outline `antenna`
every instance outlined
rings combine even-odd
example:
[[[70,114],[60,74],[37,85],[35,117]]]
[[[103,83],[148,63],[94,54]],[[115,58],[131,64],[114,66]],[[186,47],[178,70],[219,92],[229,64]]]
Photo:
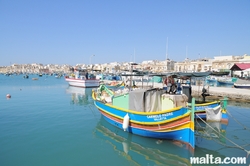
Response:
[[[188,46],[186,46],[186,60],[187,58]]]
[[[135,47],[134,49],[134,63],[135,61]]]
[[[166,61],[168,57],[168,37],[167,37],[166,50]]]

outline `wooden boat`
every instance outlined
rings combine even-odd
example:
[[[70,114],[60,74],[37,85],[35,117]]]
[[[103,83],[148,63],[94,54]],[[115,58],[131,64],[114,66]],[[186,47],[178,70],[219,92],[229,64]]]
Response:
[[[91,77],[88,72],[86,71],[88,70],[75,70],[75,71],[74,75],[70,76],[65,76],[65,81],[67,81],[70,86],[80,87],[84,88],[97,87],[100,85],[100,80],[98,79],[96,79],[96,77],[92,75]]]
[[[120,94],[115,94],[104,85],[103,84],[98,88],[92,92],[92,96],[94,100],[94,103],[106,120],[113,125],[128,132],[138,135],[146,137],[150,137],[160,139],[167,139],[180,141],[185,143],[194,149],[195,145],[194,130],[194,98],[193,101],[193,106],[191,110],[187,107],[187,103],[185,95],[176,95],[164,94],[165,90],[153,89],[137,89],[137,90],[121,92]],[[171,99],[175,99],[177,104],[179,105],[170,107],[169,102],[171,102]]]
[[[217,83],[217,77],[212,76],[214,77],[208,76],[207,75],[206,80],[207,84],[212,85],[216,85]]]
[[[177,141],[159,140],[143,137],[138,136],[118,129],[106,121],[102,115],[95,129],[94,136],[99,139],[104,140],[105,144],[109,145],[111,149],[112,149],[117,153],[124,157],[125,156],[129,161],[132,165],[166,165],[166,163],[169,165],[176,165],[174,166],[180,165],[191,166],[190,161],[190,157],[193,156],[194,151],[189,151],[187,145]]]
[[[114,89],[120,88],[124,88],[125,87],[125,83],[122,81],[121,83],[113,81],[114,82],[112,82],[109,84],[105,84],[107,88]]]
[[[231,86],[234,85],[234,84],[237,80],[237,78],[233,78],[235,77],[231,78],[225,78],[217,79],[217,83],[220,85],[226,85],[227,87],[227,85]]]
[[[196,103],[195,106],[195,118],[200,119],[204,119],[208,121],[215,121],[220,122],[226,124],[228,124],[228,120],[227,107],[227,99],[220,101],[209,101],[202,103]],[[208,115],[211,115],[211,114],[213,115],[208,117]],[[219,117],[217,116],[215,115],[219,115]],[[190,102],[189,105],[191,105]]]

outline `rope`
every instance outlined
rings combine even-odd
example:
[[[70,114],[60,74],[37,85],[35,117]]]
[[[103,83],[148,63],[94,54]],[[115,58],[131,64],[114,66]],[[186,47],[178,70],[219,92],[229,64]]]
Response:
[[[202,139],[202,137],[205,138],[209,139],[210,141],[209,137],[212,138],[210,139],[222,145],[223,146],[227,147],[228,148],[239,148],[236,146],[229,146],[224,143],[221,143],[223,142],[216,140],[220,137],[216,136],[217,137],[210,136],[212,134],[210,134],[206,131],[204,131],[205,135],[204,136],[200,134],[199,133],[198,135],[199,131],[196,131],[196,135],[201,136],[200,138]],[[198,126],[202,129],[206,129],[206,127],[202,127],[198,121],[196,117],[196,124],[198,124]],[[250,144],[246,143],[248,144],[242,145],[240,146],[245,147],[250,146]],[[198,142],[202,142],[200,139],[200,141],[197,139]],[[219,150],[218,148],[218,151],[222,149],[224,148],[220,148]],[[220,131],[219,133],[218,131],[219,135],[221,135]]]
[[[97,122],[98,119],[90,105],[88,106],[94,116]]]
[[[224,143],[222,143],[222,142],[217,140],[217,138],[220,138],[218,136],[216,137],[209,136],[211,135],[207,132],[205,130],[204,132],[208,134],[204,136],[202,135],[198,134],[196,134],[205,138],[210,137],[211,139],[212,140],[222,145],[223,146],[227,147],[228,148],[239,148],[236,146],[229,146]],[[205,127],[202,127],[198,121],[197,120],[197,125],[198,123],[199,127],[201,127],[201,129],[205,129]],[[242,145],[240,146],[245,147],[250,146],[250,144],[246,143],[248,144]],[[218,131],[219,135],[221,135],[220,131],[219,133]],[[224,148],[221,148],[217,150],[223,149]]]
[[[233,111],[236,112],[241,115],[245,117],[245,118],[249,118],[250,120],[250,116],[246,116],[246,115],[236,110]]]
[[[250,132],[250,129],[245,126],[245,125],[241,123],[236,119],[233,117],[231,113],[227,110],[227,112],[230,116],[230,117],[234,119],[232,120],[235,120],[239,125],[243,126],[244,130],[249,130]]]
[[[223,135],[220,135],[223,137],[228,141],[230,142],[240,149],[244,150],[247,154],[247,157],[250,153],[250,151],[248,151],[241,146],[235,143]],[[211,129],[219,134],[221,133],[219,133],[207,123],[198,115],[195,116],[198,116],[199,119],[211,128]]]

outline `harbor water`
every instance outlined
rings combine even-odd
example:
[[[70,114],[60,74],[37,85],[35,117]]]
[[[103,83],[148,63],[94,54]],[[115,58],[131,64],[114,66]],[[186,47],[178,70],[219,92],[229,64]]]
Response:
[[[247,157],[247,153],[250,149],[250,103],[228,102],[229,124],[213,123],[206,124],[201,121],[196,121],[196,146],[194,151],[187,149],[185,145],[179,142],[167,140],[160,140],[136,136],[116,128],[105,121],[96,107],[91,96],[91,89],[87,88],[83,88],[69,87],[63,77],[58,79],[53,76],[44,75],[40,77],[37,75],[29,75],[29,79],[24,79],[22,75],[16,75],[8,76],[0,75],[0,166],[69,166],[87,165],[92,166],[106,165],[113,166],[133,166],[140,165],[144,166],[173,165],[191,165],[189,156],[203,157],[207,154],[222,158],[229,157],[246,157],[246,165],[250,165],[250,155]],[[5,96],[10,93],[11,99]],[[32,80],[32,78],[38,78],[38,80]],[[222,164],[213,164],[216,165],[224,165]]]

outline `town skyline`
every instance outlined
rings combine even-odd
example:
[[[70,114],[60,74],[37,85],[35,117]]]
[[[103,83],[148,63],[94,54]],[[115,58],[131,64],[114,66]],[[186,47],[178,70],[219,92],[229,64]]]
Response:
[[[159,62],[168,60],[171,61],[178,63],[181,62],[185,62],[186,60],[195,61],[203,59],[212,60],[212,59],[216,59],[216,57],[223,57],[221,58],[226,57],[250,57],[250,55],[246,54],[242,55],[230,55],[220,56],[216,56],[211,58],[203,57],[205,58],[190,59],[188,58],[181,61],[175,61],[171,59],[167,58],[169,59],[161,60],[154,59],[148,60],[144,60],[140,62],[128,61],[118,62],[120,61],[115,61],[104,63],[92,63],[91,59],[90,58],[89,63],[81,63],[73,64],[73,65],[65,63],[66,64],[49,63],[45,64],[37,62],[29,63],[25,63],[21,64],[17,63],[11,63],[10,61],[10,65],[2,66],[0,64],[0,67],[5,67],[17,64],[18,65],[27,65],[34,64],[51,65],[67,65],[71,66],[84,65],[99,65],[104,64],[121,63],[136,63],[140,64],[140,63],[153,61],[157,62],[157,61]]]
[[[228,72],[232,66],[238,63],[250,63],[250,55],[245,54],[241,56],[218,56],[211,59],[205,58],[207,59],[200,59],[194,60],[186,59],[185,61],[179,62],[173,61],[168,59],[163,61],[153,60],[148,61],[144,61],[140,63],[136,63],[134,68],[138,71],[149,71],[154,73],[175,72],[198,72],[215,71]],[[111,63],[99,64],[76,64],[72,66],[68,64],[59,65],[57,64],[43,64],[39,63],[25,64],[13,64],[10,66],[0,67],[0,73],[48,73],[72,73],[76,69],[83,69],[93,71],[100,71],[106,73],[115,73],[123,71],[129,71],[131,68],[131,64],[135,64],[132,62],[109,62]],[[248,76],[250,74],[247,72]]]

